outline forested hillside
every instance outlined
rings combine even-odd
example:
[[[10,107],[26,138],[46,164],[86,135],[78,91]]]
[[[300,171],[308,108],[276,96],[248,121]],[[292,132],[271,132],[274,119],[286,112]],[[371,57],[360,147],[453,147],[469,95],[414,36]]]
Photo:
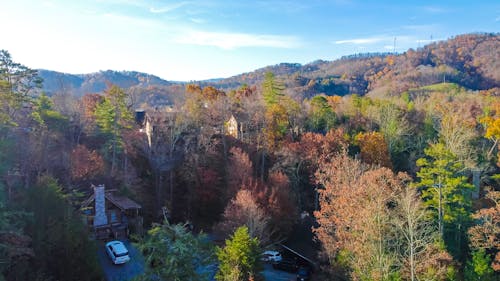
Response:
[[[498,87],[500,79],[499,69],[500,65],[499,59],[500,55],[498,34],[469,34],[457,36],[448,40],[436,42],[415,50],[411,49],[402,54],[382,53],[370,53],[347,56],[335,61],[317,61],[303,65],[296,63],[284,63],[273,66],[269,66],[229,78],[195,82],[201,86],[212,86],[226,90],[236,89],[244,85],[261,85],[265,72],[272,72],[284,82],[287,94],[298,99],[309,98],[319,93],[329,95],[364,94],[371,93],[378,95],[395,95],[410,89],[445,81],[455,83],[470,90],[484,90]],[[102,71],[98,73],[82,75],[74,75],[42,70],[38,73],[44,80],[43,90],[50,95],[63,92],[80,96],[86,93],[101,93],[106,87],[107,82],[126,89],[130,88],[143,94],[142,102],[154,103],[157,99],[163,103],[173,100],[175,96],[184,94],[178,86],[183,84],[166,81],[152,75],[134,72]]]
[[[498,87],[500,79],[498,69],[500,65],[499,59],[500,55],[498,34],[468,34],[454,37],[448,40],[436,42],[415,50],[411,49],[402,54],[385,53],[381,54],[361,54],[349,56],[331,62],[325,61],[317,61],[306,65],[292,64],[281,64],[219,81],[221,86],[232,86],[244,83],[251,85],[261,83],[264,72],[271,71],[282,78],[291,92],[299,96],[310,96],[315,93],[324,93],[328,95],[344,95],[348,93],[363,95],[371,91],[394,94],[416,87],[437,83],[446,80],[474,90],[488,89]]]
[[[107,72],[86,76],[59,76],[62,86],[49,79],[42,81],[40,74],[55,76],[60,74],[36,71],[15,62],[4,49],[0,55],[0,280],[103,280],[90,230],[82,221],[82,204],[92,193],[91,185],[101,184],[140,203],[144,231],[135,230],[134,242],[148,260],[145,273],[137,280],[208,280],[204,267],[216,263],[215,280],[262,280],[260,253],[278,242],[286,241],[297,228],[313,234],[319,249],[313,257],[316,262],[314,280],[498,280],[500,272],[500,160],[499,34],[473,34],[460,36],[401,54],[359,55],[331,62],[319,61],[307,65],[283,64],[215,82],[171,83],[139,73]],[[313,225],[304,225],[305,217],[311,218]],[[43,88],[52,90],[48,96]]]
[[[53,94],[64,92],[68,92],[78,96],[88,93],[99,93],[103,91],[111,84],[124,88],[136,87],[165,86],[173,84],[153,75],[131,71],[114,71],[108,70],[90,74],[81,74],[75,75],[46,70],[39,70],[38,72],[40,77],[44,80],[43,89],[46,93]]]

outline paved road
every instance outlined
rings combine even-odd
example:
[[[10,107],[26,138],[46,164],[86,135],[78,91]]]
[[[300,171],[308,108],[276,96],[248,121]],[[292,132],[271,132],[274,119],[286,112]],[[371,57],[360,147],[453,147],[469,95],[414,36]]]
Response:
[[[109,258],[105,250],[104,242],[99,242],[98,247],[98,256],[99,262],[104,272],[107,281],[128,281],[144,272],[144,261],[140,252],[128,241],[123,241],[128,250],[131,259],[128,263],[121,265],[114,265]],[[296,274],[274,269],[270,263],[266,263],[262,272],[266,281],[295,281]],[[215,273],[217,270],[217,265],[211,265],[207,270],[210,274],[210,280],[214,280]]]
[[[129,255],[131,259],[128,263],[121,265],[114,265],[111,261],[106,252],[104,242],[98,242],[98,256],[99,262],[103,270],[105,277],[107,281],[126,281],[130,280],[136,276],[141,274],[144,270],[144,261],[139,251],[128,241],[122,241],[125,245],[129,251]]]
[[[262,272],[263,276],[266,281],[295,281],[296,279],[296,274],[290,273],[287,272],[274,269],[271,264],[267,263],[265,264],[264,265],[264,269]],[[215,281],[215,274],[217,270],[217,265],[215,264],[210,266],[205,269],[205,272],[208,272],[210,277],[209,278],[210,281]]]
[[[295,281],[296,279],[296,274],[291,273],[279,270],[277,270],[273,269],[272,265],[267,263],[264,266],[264,271],[262,272],[266,281]]]

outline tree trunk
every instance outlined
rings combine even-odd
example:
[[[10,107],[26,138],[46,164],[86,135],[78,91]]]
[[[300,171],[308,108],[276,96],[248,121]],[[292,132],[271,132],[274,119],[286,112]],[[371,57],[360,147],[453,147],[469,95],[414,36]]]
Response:
[[[116,152],[116,134],[113,139],[112,150],[112,156],[111,171],[111,175],[114,175],[115,169]]]
[[[155,203],[156,201],[156,210],[160,210],[161,206],[161,184],[162,184],[160,171],[157,169],[156,168],[155,184],[156,198]]]
[[[415,262],[414,258],[415,252],[414,243],[414,239],[413,234],[411,229],[410,231],[410,265],[411,277],[411,281],[415,281]]]
[[[169,192],[170,208],[173,209],[173,167],[169,172],[169,185],[170,189]],[[172,210],[169,211],[172,212]]]
[[[265,165],[265,158],[266,154],[264,149],[263,148],[261,155],[261,181],[264,182]]]
[[[442,239],[444,234],[443,229],[443,217],[442,198],[442,185],[441,180],[440,178],[438,185],[439,190],[438,215],[438,222],[439,234],[440,232]]]

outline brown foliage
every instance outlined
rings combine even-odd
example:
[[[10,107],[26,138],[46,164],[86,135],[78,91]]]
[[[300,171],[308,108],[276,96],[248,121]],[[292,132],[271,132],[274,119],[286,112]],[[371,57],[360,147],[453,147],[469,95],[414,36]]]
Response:
[[[268,177],[267,181],[262,181],[257,179],[252,176],[252,163],[249,158],[248,154],[239,148],[233,146],[230,151],[226,173],[227,173],[227,188],[226,195],[230,198],[235,198],[228,205],[225,212],[223,225],[241,226],[241,219],[239,215],[232,215],[227,213],[235,208],[235,203],[242,202],[237,200],[243,190],[248,191],[255,203],[264,213],[273,227],[268,230],[268,235],[267,240],[278,238],[270,235],[287,233],[293,224],[297,213],[292,194],[288,177],[284,174],[280,172],[271,172]],[[226,227],[225,233],[230,234],[235,229]],[[230,222],[232,220],[236,221]]]
[[[234,232],[236,228],[245,225],[248,227],[249,233],[252,237],[257,237],[262,245],[267,245],[270,241],[272,231],[269,216],[267,216],[264,210],[258,205],[254,196],[251,191],[243,187],[236,195],[234,199],[229,203],[224,212],[223,217],[223,221],[215,228],[223,235],[227,237]]]
[[[354,189],[356,181],[360,178],[366,168],[360,162],[352,159],[344,152],[335,157],[330,163],[321,167],[316,174],[317,182],[322,185],[324,189],[319,190],[320,202],[320,211],[316,211],[314,214],[319,225],[314,231],[319,241],[321,241],[324,251],[323,253],[330,262],[333,262],[338,252],[343,246],[343,242],[347,239],[345,236],[349,229],[349,225],[357,211],[358,207],[349,197],[356,198],[358,190]]]
[[[293,199],[293,195],[288,177],[282,173],[278,172],[274,172],[269,175],[268,184],[269,194],[267,200],[267,204],[265,204],[267,211],[270,215],[272,224],[279,233],[289,233],[297,217],[297,209]]]
[[[195,84],[187,84],[185,90],[187,93],[194,94],[201,94],[202,90],[200,86]]]
[[[241,149],[236,147],[232,147],[229,151],[229,164],[227,168],[228,197],[233,198],[241,187],[242,185],[246,185],[250,183],[252,179],[253,166],[247,153],[246,153]]]
[[[95,112],[96,108],[97,105],[103,102],[104,98],[102,95],[96,94],[85,94],[81,99],[81,109],[80,109],[82,117],[82,127],[87,131],[91,131],[94,127],[96,124]]]
[[[332,129],[325,135],[317,133],[308,132],[303,135],[302,136],[299,142],[289,144],[288,149],[297,155],[298,162],[305,162],[305,169],[312,175],[317,170],[320,163],[329,162],[338,153],[348,148],[348,143],[344,136],[344,131],[341,129]]]
[[[235,95],[234,98],[239,101],[243,98],[246,98],[252,96],[256,93],[256,86],[249,87],[247,86],[243,86],[241,87],[235,91]]]
[[[215,201],[218,197],[218,192],[215,192],[214,188],[220,185],[221,178],[218,173],[214,169],[208,168],[198,168],[198,172],[201,182],[199,187],[196,191],[196,195],[199,199],[201,204],[208,205],[208,202]]]
[[[82,97],[82,101],[84,109],[84,117],[93,120],[96,106],[102,102],[104,98],[104,97],[98,94],[87,94]]]
[[[212,101],[217,99],[220,97],[225,96],[225,94],[223,91],[219,90],[212,86],[205,86],[202,91],[202,96],[203,94],[204,98]]]
[[[416,275],[420,276],[420,280],[449,280],[448,276],[450,268],[456,267],[457,265],[450,254],[443,249],[439,246],[435,244],[429,244],[424,253],[420,261],[416,265]]]
[[[486,196],[494,205],[489,208],[484,208],[477,211],[473,216],[479,223],[469,229],[468,234],[469,232],[470,243],[473,248],[477,249],[481,248],[496,253],[491,267],[496,271],[500,271],[500,191],[495,191],[489,190]]]
[[[360,161],[351,159],[345,151],[335,156],[330,162],[321,165],[316,175],[317,180],[323,187],[320,191],[320,210],[314,213],[319,226],[313,230],[323,247],[323,256],[335,267],[336,258],[340,251],[347,266],[352,270],[351,277],[355,280],[387,280],[394,268],[407,262],[407,255],[399,253],[397,245],[405,245],[407,239],[400,232],[405,225],[401,220],[409,220],[405,214],[399,213],[404,206],[398,207],[405,194],[409,196],[409,207],[414,209],[419,207],[418,202],[414,202],[414,194],[405,192],[410,178],[405,174],[394,174],[391,170],[384,168],[369,170]],[[431,233],[427,233],[413,237],[420,240],[412,246],[415,251],[413,257],[420,261],[423,257],[431,263],[424,270],[434,267],[431,271],[445,272],[452,261],[451,256],[444,251],[430,251],[424,252],[421,248],[429,247],[433,240]],[[415,232],[426,225],[421,224],[422,217],[414,221],[412,227]],[[417,276],[422,276],[420,267],[415,269]]]
[[[73,179],[78,180],[87,180],[102,174],[104,171],[104,161],[102,157],[95,151],[91,151],[83,145],[78,145],[73,150],[71,154],[71,175]]]
[[[310,132],[303,134],[298,142],[289,142],[281,149],[277,155],[279,158],[273,168],[275,170],[284,171],[288,176],[293,189],[299,191],[296,195],[300,210],[313,210],[315,203],[315,194],[314,187],[316,183],[314,178],[314,174],[321,163],[331,161],[335,154],[347,148],[348,144],[344,136],[343,130],[339,129],[332,129],[326,135]]]

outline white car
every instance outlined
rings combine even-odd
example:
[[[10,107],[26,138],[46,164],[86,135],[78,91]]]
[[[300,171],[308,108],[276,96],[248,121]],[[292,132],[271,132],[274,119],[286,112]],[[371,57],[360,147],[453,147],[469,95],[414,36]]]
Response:
[[[262,253],[262,257],[261,260],[267,262],[278,262],[282,261],[282,257],[280,253],[277,251],[264,251],[266,252]]]
[[[130,261],[129,253],[127,249],[124,244],[120,241],[111,241],[107,243],[106,244],[106,250],[108,255],[114,264],[123,264],[129,261]]]

